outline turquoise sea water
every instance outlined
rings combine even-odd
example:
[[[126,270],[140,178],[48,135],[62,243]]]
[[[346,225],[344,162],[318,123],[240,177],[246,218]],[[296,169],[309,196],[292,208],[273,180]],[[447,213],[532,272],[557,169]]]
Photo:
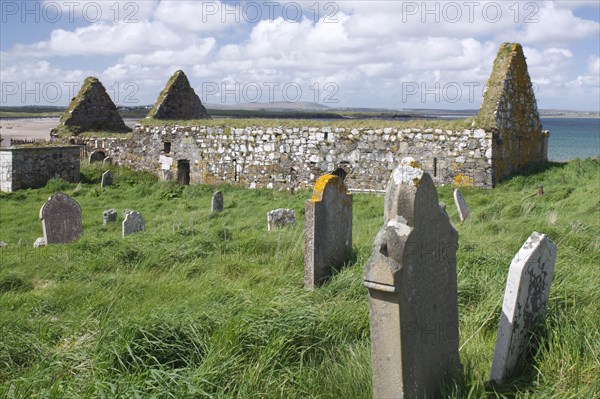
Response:
[[[541,117],[543,129],[550,131],[550,135],[548,147],[548,159],[551,161],[566,161],[578,158],[600,157],[600,118],[545,118]]]

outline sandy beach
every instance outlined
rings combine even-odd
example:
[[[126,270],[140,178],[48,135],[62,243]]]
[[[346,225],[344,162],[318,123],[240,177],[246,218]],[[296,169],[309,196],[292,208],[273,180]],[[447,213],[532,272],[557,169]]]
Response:
[[[50,136],[49,134],[51,129],[57,126],[59,122],[60,117],[42,117],[40,118],[6,118],[0,119],[0,135],[2,139],[1,147],[8,146],[8,138],[15,139],[24,139],[49,140]],[[132,127],[137,123],[138,119],[125,118],[124,120],[127,126]]]

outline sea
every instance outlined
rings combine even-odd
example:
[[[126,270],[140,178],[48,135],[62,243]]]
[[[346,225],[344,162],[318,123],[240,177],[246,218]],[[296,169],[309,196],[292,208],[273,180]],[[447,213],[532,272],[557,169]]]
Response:
[[[548,130],[550,133],[548,145],[548,157],[549,161],[562,162],[572,160],[578,158],[600,158],[600,118],[565,118],[551,117],[553,118],[542,117],[541,119],[544,130]]]

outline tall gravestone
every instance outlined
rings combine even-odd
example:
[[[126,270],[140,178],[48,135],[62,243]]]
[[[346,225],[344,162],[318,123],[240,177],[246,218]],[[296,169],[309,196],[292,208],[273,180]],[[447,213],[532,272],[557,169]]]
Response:
[[[224,200],[223,195],[221,191],[218,191],[213,194],[211,201],[211,212],[222,212],[224,208]]]
[[[372,350],[373,386],[374,398],[436,398],[441,396],[441,387],[461,372],[459,353],[458,306],[456,263],[456,253],[458,245],[458,234],[445,211],[439,205],[437,191],[431,178],[412,158],[405,158],[393,172],[387,188],[384,212],[384,224],[375,239],[372,254],[364,268],[364,284],[369,290]]]
[[[122,223],[122,234],[123,238],[129,235],[145,230],[145,222],[140,213],[135,211],[130,210],[126,210],[122,213],[124,214],[124,219]]]
[[[305,254],[304,265],[305,269],[304,284],[306,289],[313,289],[333,274],[336,268],[341,266],[350,259],[352,247],[352,197],[347,191],[343,178],[330,174],[319,177],[315,185],[312,198],[305,203]]]
[[[105,171],[102,175],[101,183],[101,187],[106,187],[111,186],[113,185],[114,177],[112,171],[108,170],[109,171]]]
[[[467,205],[463,195],[462,194],[460,190],[456,189],[455,189],[453,193],[453,195],[459,218],[462,224],[466,219],[467,219],[470,213]]]
[[[45,244],[58,244],[71,242],[76,240],[82,235],[83,231],[81,213],[81,208],[77,202],[65,194],[59,192],[51,196],[45,204],[41,207],[39,215],[42,223]]]
[[[518,367],[522,366],[525,359],[529,338],[528,333],[537,325],[543,322],[545,316],[554,269],[556,254],[556,245],[545,235],[534,231],[513,259],[510,265],[497,337],[490,379],[499,383],[511,376]]]

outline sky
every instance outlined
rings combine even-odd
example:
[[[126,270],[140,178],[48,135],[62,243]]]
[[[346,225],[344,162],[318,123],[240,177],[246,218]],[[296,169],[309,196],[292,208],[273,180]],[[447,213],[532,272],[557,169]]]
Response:
[[[153,104],[171,75],[181,68],[204,104],[232,104],[249,102],[316,102],[330,107],[478,109],[498,48],[502,42],[517,42],[523,45],[539,108],[600,111],[600,1],[313,1],[186,1],[182,0],[32,1],[0,0],[0,106],[53,105],[66,106],[88,76],[100,78],[115,104],[131,106]]]

